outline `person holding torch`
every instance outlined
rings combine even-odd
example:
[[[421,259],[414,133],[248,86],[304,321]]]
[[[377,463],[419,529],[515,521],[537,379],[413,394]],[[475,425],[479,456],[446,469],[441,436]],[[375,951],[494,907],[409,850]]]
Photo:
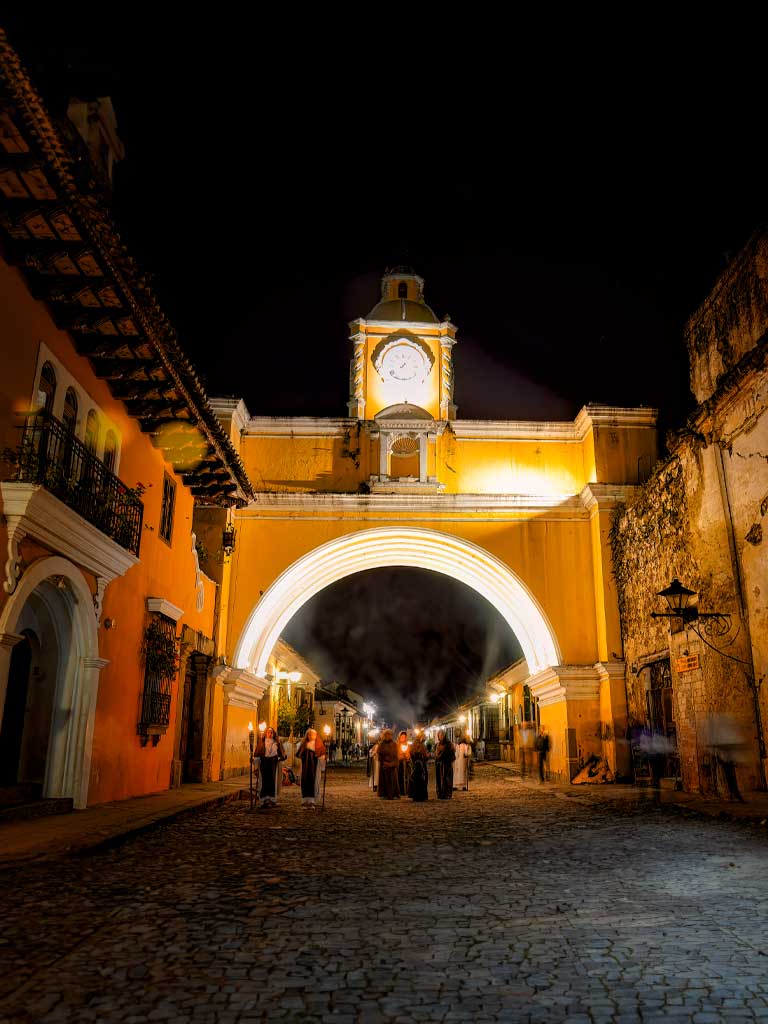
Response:
[[[297,750],[297,756],[301,764],[301,794],[302,806],[308,809],[312,809],[316,807],[320,798],[321,790],[321,780],[326,770],[326,746],[314,728],[308,729]]]
[[[400,795],[404,796],[408,795],[412,769],[410,751],[407,732],[403,729],[398,735],[397,743],[398,749],[398,784]]]
[[[398,799],[400,795],[398,783],[398,768],[399,754],[398,747],[393,738],[392,730],[387,729],[382,732],[377,748],[377,757],[379,765],[378,797],[384,800]]]

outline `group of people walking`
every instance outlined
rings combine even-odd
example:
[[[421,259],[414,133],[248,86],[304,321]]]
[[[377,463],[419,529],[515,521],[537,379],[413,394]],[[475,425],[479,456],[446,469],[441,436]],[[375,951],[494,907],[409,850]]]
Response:
[[[281,765],[286,759],[284,748],[274,729],[268,727],[259,741],[254,752],[254,764],[257,769],[257,795],[260,808],[276,807],[281,792],[283,771]],[[321,800],[323,776],[326,769],[327,753],[325,745],[315,729],[309,728],[299,744],[296,754],[301,766],[301,805],[306,808],[315,808]]]
[[[427,800],[429,795],[429,760],[434,756],[436,799],[450,799],[455,789],[468,789],[471,746],[464,738],[458,737],[454,745],[442,730],[438,734],[435,749],[430,753],[421,734],[417,734],[413,741],[409,742],[406,731],[401,731],[395,741],[392,730],[385,729],[378,742],[370,749],[369,784],[382,800],[391,800],[407,797],[417,802]]]

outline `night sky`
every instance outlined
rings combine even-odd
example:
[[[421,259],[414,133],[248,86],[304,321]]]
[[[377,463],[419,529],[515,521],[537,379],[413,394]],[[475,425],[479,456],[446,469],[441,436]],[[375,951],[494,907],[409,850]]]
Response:
[[[145,269],[211,395],[242,395],[253,414],[346,415],[349,349],[347,323],[377,302],[380,275],[387,265],[409,262],[426,278],[426,299],[439,315],[449,313],[460,331],[455,353],[456,395],[460,418],[570,418],[587,402],[657,406],[662,430],[680,425],[691,408],[681,328],[728,261],[767,216],[758,131],[749,107],[751,62],[745,50],[736,77],[724,64],[727,32],[721,25],[706,49],[655,40],[652,26],[634,26],[641,50],[636,58],[617,36],[613,49],[562,48],[546,32],[540,39],[520,31],[496,41],[492,25],[420,24],[412,9],[388,26],[383,13],[375,29],[346,20],[343,33],[320,11],[238,23],[230,6],[220,20],[160,22],[138,12],[109,23],[80,8],[5,24],[52,110],[64,108],[69,94],[112,95],[127,156],[115,177],[114,214],[128,247]],[[483,671],[491,672],[517,656],[513,639],[499,640],[495,616],[468,592],[462,602],[452,582],[414,571],[379,570],[338,584],[312,600],[286,637],[315,657],[325,676],[378,689],[424,690],[429,708],[457,701]],[[367,671],[359,669],[359,636],[373,634],[378,645]],[[443,608],[441,641],[432,636],[433,617],[420,611],[438,600]],[[408,676],[403,663],[429,663],[430,680]]]

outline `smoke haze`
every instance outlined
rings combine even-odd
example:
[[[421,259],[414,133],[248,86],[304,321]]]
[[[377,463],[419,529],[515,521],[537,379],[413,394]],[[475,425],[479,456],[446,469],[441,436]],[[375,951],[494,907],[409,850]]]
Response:
[[[326,682],[337,679],[378,705],[377,717],[402,726],[453,710],[490,676],[521,656],[521,649],[514,635],[494,607],[472,589],[444,575],[421,569],[394,567],[357,573],[328,587],[305,604],[285,629],[283,638],[305,657]]]

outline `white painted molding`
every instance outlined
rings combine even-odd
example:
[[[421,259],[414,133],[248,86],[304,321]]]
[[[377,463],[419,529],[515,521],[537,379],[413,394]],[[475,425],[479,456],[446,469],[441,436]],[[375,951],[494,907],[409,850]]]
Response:
[[[348,431],[356,428],[358,420],[352,417],[336,418],[302,417],[277,417],[253,416],[249,420],[244,432],[248,436],[292,436],[296,437],[333,436],[339,436]]]
[[[601,682],[610,681],[625,681],[626,663],[622,660],[617,660],[606,662],[596,662],[595,669]]]
[[[624,428],[647,428],[656,426],[657,410],[648,408],[629,408],[593,405],[583,407],[573,421],[548,421],[480,420],[454,419],[450,425],[458,439],[499,441],[522,440],[581,442],[593,426]],[[265,417],[253,416],[248,419],[245,434],[260,436],[336,436],[356,426],[358,420],[350,417]],[[444,429],[444,421],[439,421]]]
[[[565,494],[545,495],[519,494],[383,494],[295,493],[285,492],[280,493],[259,493],[249,505],[235,512],[236,521],[251,518],[263,518],[267,510],[283,512],[312,514],[333,513],[342,510],[364,514],[396,514],[407,512],[429,516],[457,513],[479,514],[483,513],[506,514],[518,517],[549,512],[556,518],[588,520],[589,514],[579,496]]]
[[[358,322],[368,328],[372,328],[376,331],[380,330],[391,333],[395,324],[397,330],[411,330],[413,333],[428,337],[433,337],[438,334],[440,326],[445,326],[445,322],[432,321],[383,320],[367,319]],[[456,329],[456,325],[451,322],[450,326]]]
[[[212,676],[216,683],[222,685],[224,690],[225,702],[234,706],[255,710],[259,700],[263,697],[269,686],[267,680],[246,670],[223,666],[213,671]]]
[[[250,421],[251,417],[243,399],[227,398],[214,398],[209,400],[209,404],[217,417],[222,424],[227,425],[231,422],[237,430],[242,432]]]
[[[445,484],[438,482],[436,478],[429,478],[425,480],[391,477],[382,478],[378,476],[371,476],[368,481],[372,494],[437,494],[445,490]]]
[[[184,611],[173,604],[165,598],[151,597],[146,597],[147,611],[162,614],[176,623],[183,617]]]
[[[191,551],[193,558],[195,577],[195,599],[196,611],[199,613],[203,611],[205,600],[205,588],[202,580],[202,576],[196,544],[197,544],[195,532],[191,532]]]
[[[592,404],[581,408],[574,421],[574,425],[580,437],[584,437],[591,427],[640,428],[656,427],[658,410],[653,408],[639,407],[615,407],[606,405]]]
[[[237,644],[233,660],[239,667],[251,670],[261,678],[266,674],[269,657],[286,624],[309,599],[331,583],[366,569],[397,565],[429,569],[451,577],[469,586],[494,605],[516,635],[529,666],[536,671],[561,661],[557,640],[541,605],[526,585],[508,566],[485,549],[455,535],[436,530],[402,525],[359,530],[321,545],[297,560],[267,589],[248,617]]]
[[[49,612],[57,623],[56,629],[69,635],[66,663],[61,664],[56,685],[56,717],[51,736],[44,795],[54,797],[72,797],[76,808],[86,807],[88,793],[91,751],[100,672],[105,662],[98,655],[98,631],[92,608],[92,595],[80,568],[65,557],[54,555],[37,559],[24,572],[14,593],[8,598],[0,613],[0,635],[14,635],[29,597],[45,582],[57,577],[67,580],[65,589],[51,587],[49,593],[41,592]],[[10,659],[11,648],[0,645],[0,662]],[[6,680],[0,677],[0,689]]]
[[[0,633],[0,647],[11,649],[24,639],[22,635],[11,633]]]
[[[627,485],[590,483],[582,489],[578,497],[585,509],[591,513],[598,511],[612,511],[618,503],[626,502],[638,489],[638,485]]]
[[[25,533],[21,520],[13,524],[9,522],[7,534],[7,559],[4,567],[5,579],[3,583],[3,588],[6,594],[13,594],[22,571],[19,547]]]
[[[9,537],[21,534],[33,538],[56,554],[60,554],[105,581],[104,586],[137,564],[140,560],[79,515],[41,486],[27,483],[3,482],[0,486],[0,495],[8,527]],[[4,585],[5,593],[12,593],[16,584],[10,590]],[[6,584],[10,567],[6,566]],[[11,565],[11,574],[15,571]]]
[[[530,677],[527,682],[533,696],[537,698],[541,706],[545,706],[565,701],[582,700],[595,700],[599,698],[600,675],[595,665],[553,665]]]

